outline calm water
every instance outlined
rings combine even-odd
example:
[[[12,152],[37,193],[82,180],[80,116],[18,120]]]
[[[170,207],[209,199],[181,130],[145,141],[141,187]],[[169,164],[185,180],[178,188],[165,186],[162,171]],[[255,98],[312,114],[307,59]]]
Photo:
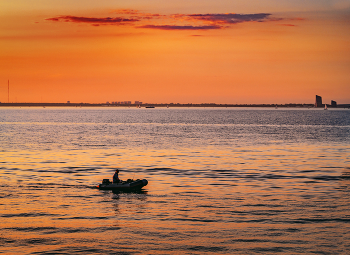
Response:
[[[162,109],[94,108],[0,108],[0,253],[15,254],[261,254],[350,254],[350,110],[331,109],[327,111],[316,109],[210,109],[176,108]],[[141,193],[116,193],[95,189],[104,177],[111,179],[115,168],[121,169],[120,179],[145,178],[150,182]]]

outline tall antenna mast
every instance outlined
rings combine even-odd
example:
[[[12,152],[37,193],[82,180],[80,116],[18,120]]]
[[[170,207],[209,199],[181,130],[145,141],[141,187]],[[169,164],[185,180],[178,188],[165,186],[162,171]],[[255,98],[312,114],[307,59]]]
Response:
[[[8,104],[9,102],[9,79],[8,81]]]

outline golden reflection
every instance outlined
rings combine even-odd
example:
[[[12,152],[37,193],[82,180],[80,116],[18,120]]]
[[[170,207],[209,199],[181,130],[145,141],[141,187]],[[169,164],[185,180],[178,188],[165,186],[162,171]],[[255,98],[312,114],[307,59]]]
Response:
[[[250,146],[229,145],[220,147],[211,146],[180,150],[166,149],[136,150],[115,147],[111,149],[26,151],[0,151],[0,159],[7,165],[1,169],[2,184],[0,194],[1,198],[0,213],[2,218],[0,226],[3,231],[2,239],[9,253],[13,249],[14,253],[24,246],[29,247],[28,252],[39,252],[69,249],[73,246],[79,246],[79,250],[99,249],[109,252],[111,243],[122,252],[140,252],[141,248],[152,254],[163,254],[166,249],[174,248],[173,254],[185,251],[196,251],[193,253],[229,253],[236,250],[244,252],[265,251],[287,251],[291,248],[318,251],[317,241],[322,239],[325,245],[331,246],[334,241],[339,241],[338,236],[347,233],[347,214],[349,202],[349,170],[346,166],[348,146],[343,144],[320,145],[299,143],[295,145],[257,143]],[[121,169],[121,178],[147,179],[149,183],[141,192],[135,193],[104,191],[93,188],[105,178],[111,179],[116,167]],[[340,243],[339,250],[345,247]]]

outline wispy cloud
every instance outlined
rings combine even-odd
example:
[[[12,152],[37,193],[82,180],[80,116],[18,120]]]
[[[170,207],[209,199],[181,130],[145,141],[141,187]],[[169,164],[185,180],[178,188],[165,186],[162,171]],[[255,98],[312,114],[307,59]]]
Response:
[[[198,26],[186,25],[180,26],[182,25],[145,25],[143,26],[139,26],[139,28],[159,29],[162,30],[206,30],[215,29],[219,29],[223,28],[221,26],[211,25]]]
[[[295,27],[297,25],[291,24],[280,24],[283,26]]]
[[[68,16],[58,16],[53,18],[49,18],[45,20],[52,21],[59,21],[68,22],[81,23],[100,24],[122,24],[139,21],[139,19],[131,18],[127,18],[117,17],[113,18],[109,17],[100,18],[90,17],[84,17],[72,16],[66,15]]]
[[[182,14],[174,15],[173,16],[175,19],[194,20],[200,21],[208,23],[222,24],[236,24],[246,22],[260,22],[267,21],[269,16],[272,15],[268,13],[246,14],[226,13],[224,14],[192,14],[186,15]]]
[[[115,17],[87,17],[64,15],[54,17],[45,19],[48,21],[61,22],[86,23],[96,26],[103,25],[131,25],[137,28],[167,30],[210,30],[228,28],[241,23],[256,22],[271,22],[285,20],[282,18],[274,17],[269,13],[244,14],[230,13],[185,14],[161,15],[163,14],[145,13],[137,10],[129,9],[118,9],[111,12],[119,16]],[[287,24],[291,26],[293,24]]]
[[[150,19],[163,18],[168,16],[166,15],[157,14],[151,13],[145,13],[137,10],[129,9],[119,9],[112,12],[119,15],[128,15],[131,17],[136,18],[141,20],[142,19]]]

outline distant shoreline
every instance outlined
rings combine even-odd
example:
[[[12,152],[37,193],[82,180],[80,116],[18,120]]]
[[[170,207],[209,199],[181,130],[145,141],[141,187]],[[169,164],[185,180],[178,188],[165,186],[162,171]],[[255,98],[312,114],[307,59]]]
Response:
[[[181,104],[177,103],[167,104],[119,104],[95,103],[95,104],[91,103],[0,103],[0,107],[131,107],[135,108],[139,107],[143,108],[151,106],[164,108],[169,107],[169,108],[176,107],[219,107],[223,108],[234,107],[252,107],[283,108],[314,108],[314,104],[217,104],[213,103],[209,104],[201,103],[203,104]],[[337,107],[333,107],[334,108],[350,108],[350,104],[338,104]],[[332,108],[328,103],[327,105],[328,108]],[[324,107],[323,103],[323,106],[318,108]]]

